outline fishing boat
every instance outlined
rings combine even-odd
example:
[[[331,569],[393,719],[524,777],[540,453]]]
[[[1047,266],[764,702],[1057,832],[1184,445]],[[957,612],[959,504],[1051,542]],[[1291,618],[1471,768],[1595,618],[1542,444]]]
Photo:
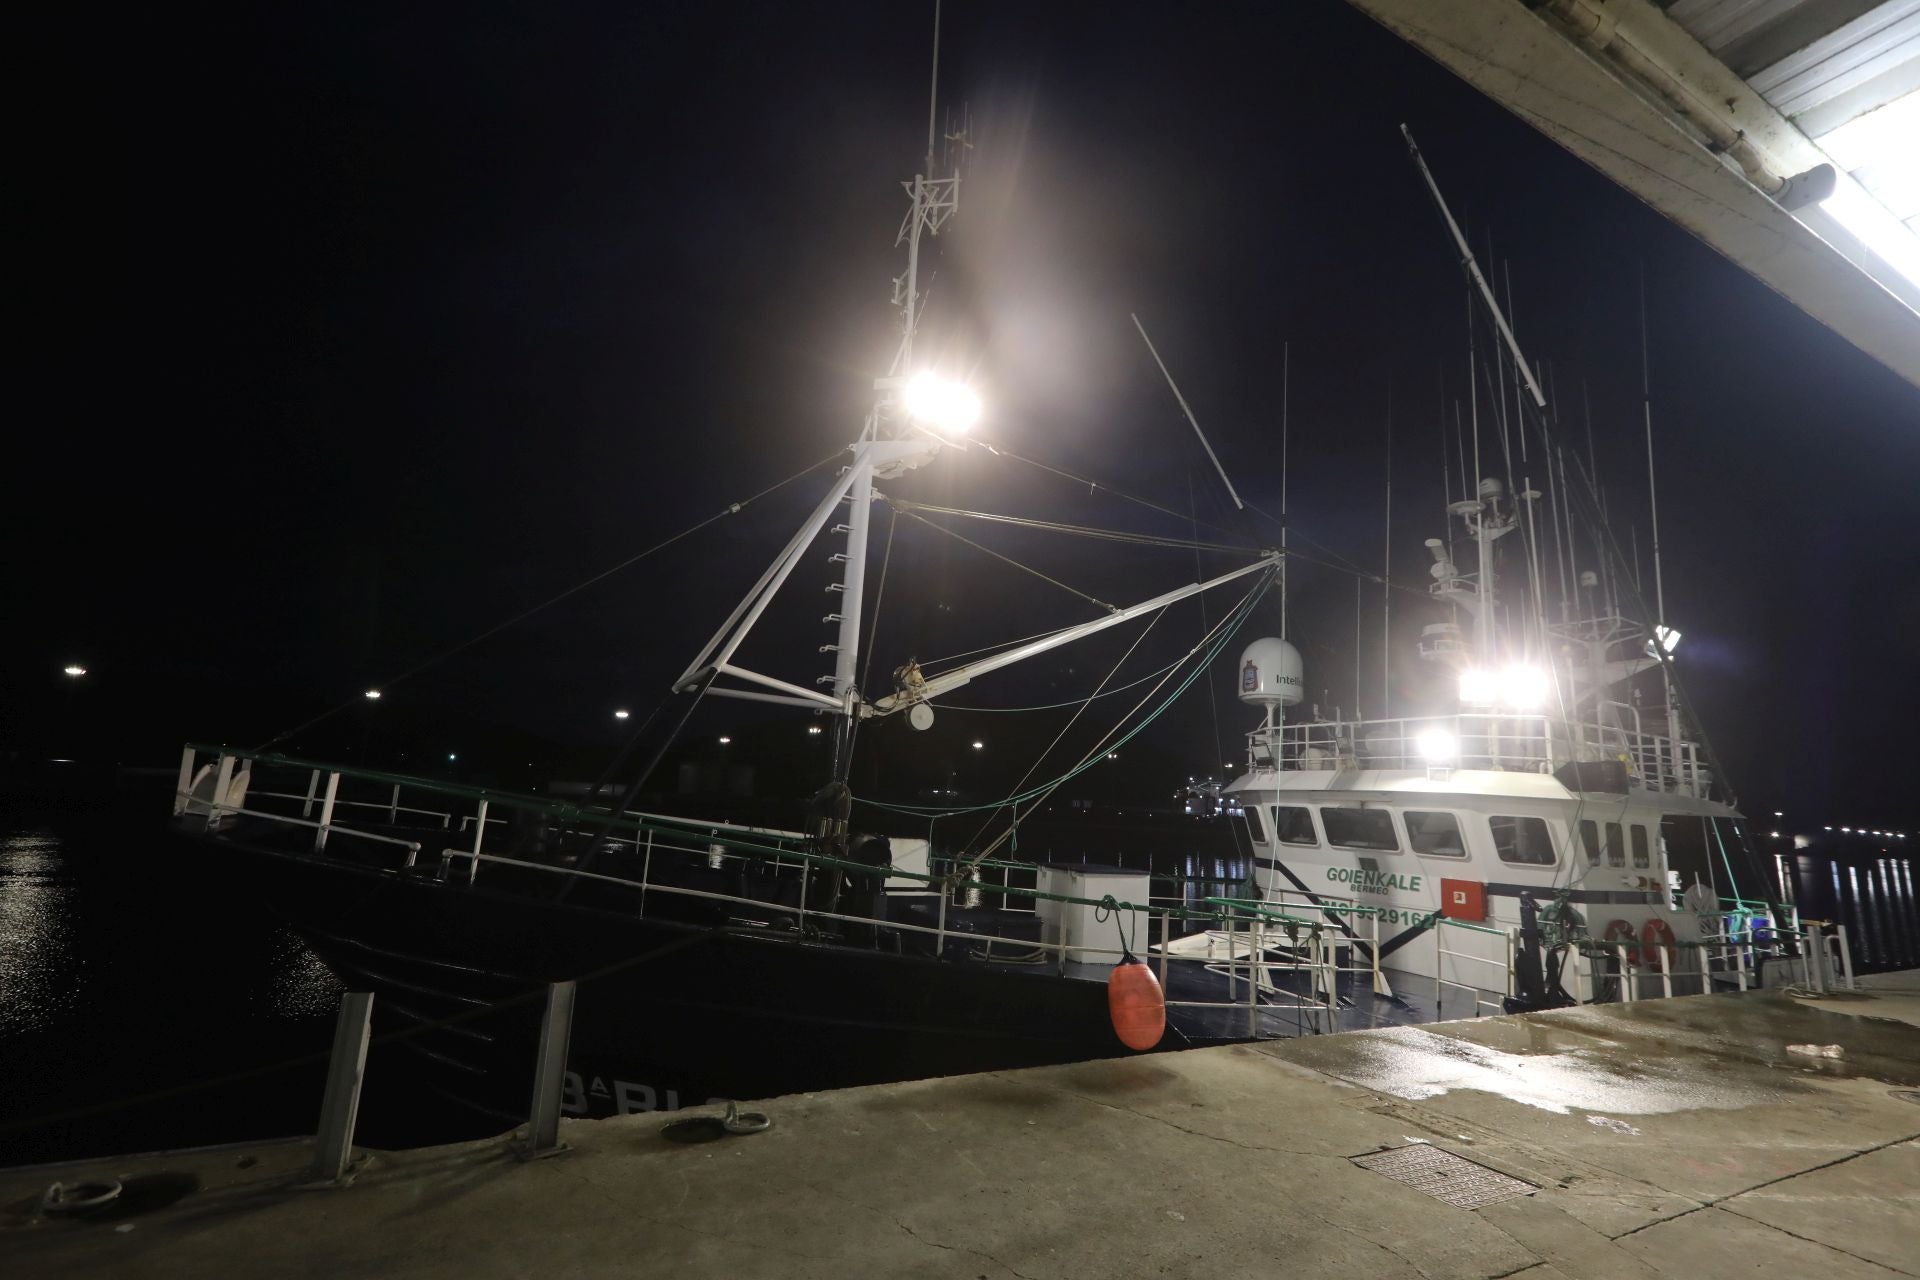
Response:
[[[564,1108],[577,1116],[671,1108],[704,1100],[1030,1065],[1520,1008],[1747,986],[1805,972],[1808,935],[1779,896],[1727,880],[1744,833],[1702,747],[1683,732],[1665,623],[1627,620],[1609,568],[1576,572],[1587,608],[1548,609],[1543,557],[1572,565],[1579,505],[1556,443],[1541,437],[1556,470],[1551,523],[1538,514],[1539,492],[1488,477],[1449,505],[1455,535],[1432,541],[1434,609],[1419,655],[1451,680],[1459,701],[1428,714],[1370,721],[1306,712],[1300,656],[1286,638],[1245,636],[1298,547],[1205,544],[1234,567],[942,665],[900,657],[881,689],[865,683],[872,512],[940,510],[909,498],[914,476],[971,447],[980,401],[915,344],[926,299],[924,257],[960,204],[964,130],[937,133],[930,113],[927,163],[909,183],[893,297],[900,337],[864,421],[806,519],[672,683],[686,705],[728,698],[813,716],[831,737],[831,763],[804,815],[784,830],[650,811],[637,802],[667,743],[636,774],[566,795],[520,793],[331,763],[276,748],[184,747],[172,813],[195,851],[258,892],[349,987],[374,991],[384,1032],[431,1067],[434,1089],[505,1120],[520,1115],[549,984],[576,983]],[[1004,799],[1000,834],[955,847],[880,830],[938,818],[938,804],[858,805],[850,781],[858,735],[888,721],[925,733],[959,689],[1118,627],[1150,628],[1182,602],[1227,594],[1170,664],[1125,683],[1118,664],[1086,703],[1124,685],[1147,691],[1081,756]],[[1165,896],[1142,868],[1020,860],[1008,836],[1061,786],[1128,740],[1207,672],[1227,666],[1264,722],[1247,737],[1247,769],[1216,796],[1251,851],[1252,882],[1236,893]],[[831,542],[830,643],[793,646],[832,662],[816,683],[749,664],[742,650],[801,562]],[[1147,1036],[1115,1001],[1120,979],[1146,974]],[[1055,524],[1062,534],[1197,548],[1198,542]],[[1482,280],[1487,318],[1512,337]],[[1581,543],[1601,562],[1604,536]]]

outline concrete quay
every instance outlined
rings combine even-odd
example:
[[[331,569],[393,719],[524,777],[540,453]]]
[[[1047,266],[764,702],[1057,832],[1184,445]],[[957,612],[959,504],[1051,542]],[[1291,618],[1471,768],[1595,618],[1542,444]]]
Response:
[[[1861,992],[1813,1000],[1776,992],[1652,1001],[790,1096],[754,1104],[774,1118],[770,1131],[693,1144],[669,1140],[666,1115],[564,1123],[565,1154],[527,1163],[514,1158],[512,1136],[454,1146],[378,1154],[347,1189],[293,1190],[312,1153],[305,1141],[157,1155],[0,1173],[0,1272],[11,1277],[786,1277],[919,1276],[971,1280],[1203,1276],[1530,1277],[1920,1277],[1920,973],[1864,979]],[[1409,1147],[1412,1160],[1450,1153],[1530,1185],[1506,1199],[1460,1208],[1354,1161]],[[35,1208],[49,1182],[105,1174],[124,1180],[123,1206],[83,1219],[43,1217]]]

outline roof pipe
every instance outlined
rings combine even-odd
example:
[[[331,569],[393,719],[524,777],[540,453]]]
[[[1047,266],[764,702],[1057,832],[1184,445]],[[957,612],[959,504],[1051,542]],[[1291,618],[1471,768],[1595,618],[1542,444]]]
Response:
[[[1732,125],[1690,87],[1683,73],[1621,26],[1614,7],[1605,0],[1535,0],[1532,7],[1553,21],[1577,44],[1606,65],[1652,93],[1675,114],[1703,136],[1709,149],[1732,160],[1751,184],[1790,211],[1820,201],[1833,193],[1837,177],[1831,165],[1821,164],[1801,174],[1786,176],[1775,171],[1744,131]]]

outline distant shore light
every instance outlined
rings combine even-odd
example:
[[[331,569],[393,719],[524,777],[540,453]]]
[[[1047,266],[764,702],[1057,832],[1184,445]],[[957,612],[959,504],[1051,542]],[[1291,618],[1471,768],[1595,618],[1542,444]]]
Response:
[[[630,716],[630,711],[626,709],[616,709],[613,713],[614,718],[618,720],[627,720]]]
[[[87,670],[83,665],[77,664],[69,664],[63,668],[65,675],[72,677],[80,677],[87,674]]]
[[[377,700],[381,698],[382,694],[381,690],[374,688],[365,691],[364,697],[369,700]]]

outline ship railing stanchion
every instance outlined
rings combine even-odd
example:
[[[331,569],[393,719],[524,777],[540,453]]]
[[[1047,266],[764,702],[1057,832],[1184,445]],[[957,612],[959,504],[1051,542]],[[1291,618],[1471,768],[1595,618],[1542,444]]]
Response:
[[[1826,946],[1820,923],[1810,921],[1806,923],[1803,941],[1804,964],[1807,986],[1815,994],[1826,994]]]
[[[348,992],[341,996],[316,1139],[310,1187],[341,1187],[350,1183],[357,1169],[352,1159],[353,1138],[364,1075],[370,1031],[370,1014],[374,998],[372,992]]]
[[[217,826],[225,809],[231,786],[234,769],[235,759],[232,755],[222,753],[218,758],[218,766],[214,788],[209,800],[207,823],[209,830]]]
[[[397,783],[392,786],[389,808],[389,824],[397,824],[398,801],[400,793],[400,785]]]
[[[309,771],[309,780],[301,813],[302,818],[311,818],[313,805],[318,792],[321,770],[316,768]]]
[[[1160,980],[1163,996],[1167,989],[1169,964],[1169,949],[1171,941],[1171,911],[1163,911],[1161,919],[1161,927]]]
[[[945,957],[945,929],[947,917],[948,898],[952,890],[952,885],[942,882],[938,896],[935,958],[942,961]]]
[[[526,1139],[518,1153],[522,1159],[535,1159],[564,1152],[568,1147],[559,1141],[558,1131],[565,1078],[566,1063],[577,984],[570,980],[550,984],[541,1025]]]
[[[332,771],[327,774],[318,826],[316,830],[314,848],[316,852],[323,851],[326,846],[336,802],[340,775],[337,771]]]
[[[1844,984],[1847,989],[1852,990],[1856,988],[1848,929],[1845,924],[1836,924],[1834,941],[1838,952]]]
[[[477,878],[477,874],[485,831],[488,801],[483,797],[479,802],[474,825],[475,831],[469,866],[468,883],[470,887]]]
[[[1621,998],[1625,1002],[1632,1003],[1636,998],[1635,985],[1638,977],[1633,971],[1633,965],[1625,944],[1616,942],[1614,946],[1618,962]]]
[[[173,808],[174,817],[182,816],[186,811],[190,796],[196,756],[193,746],[183,746],[179,776]]]

